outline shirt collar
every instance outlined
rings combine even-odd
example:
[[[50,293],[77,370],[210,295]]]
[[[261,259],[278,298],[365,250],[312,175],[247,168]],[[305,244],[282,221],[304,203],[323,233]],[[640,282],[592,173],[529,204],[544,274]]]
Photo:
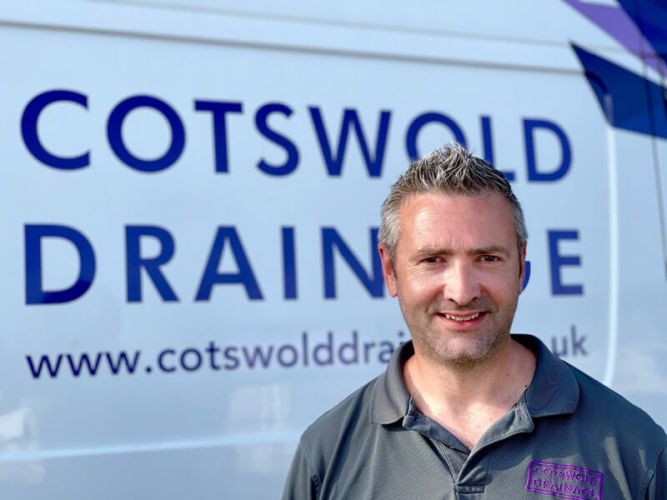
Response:
[[[373,389],[370,411],[370,423],[385,424],[390,424],[402,419],[407,414],[410,401],[410,395],[405,386],[402,376],[402,368],[408,358],[414,354],[412,341],[407,341],[394,352],[388,364],[386,371],[376,379]]]
[[[529,412],[532,417],[544,417],[563,414],[570,414],[574,412],[578,405],[580,393],[579,385],[569,365],[551,353],[541,340],[531,335],[512,335],[512,338],[532,351],[536,355],[537,361],[534,377],[525,393],[525,401]]]
[[[568,365],[563,361],[554,356],[538,338],[530,335],[512,335],[512,338],[532,351],[537,359],[534,377],[524,395],[524,400],[531,417],[542,417],[573,413],[578,405],[579,397],[579,387],[575,377]],[[402,378],[402,368],[407,359],[415,353],[411,341],[405,343],[394,352],[384,373],[377,378],[374,385],[370,410],[370,422],[380,424],[390,424],[402,419],[408,412],[410,397]]]

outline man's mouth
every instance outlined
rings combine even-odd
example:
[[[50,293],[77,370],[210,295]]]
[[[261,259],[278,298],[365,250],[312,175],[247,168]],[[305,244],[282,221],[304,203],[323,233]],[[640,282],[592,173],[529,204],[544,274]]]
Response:
[[[471,321],[477,319],[484,313],[480,312],[476,312],[471,314],[465,315],[446,313],[438,313],[438,315],[450,320],[461,322]]]

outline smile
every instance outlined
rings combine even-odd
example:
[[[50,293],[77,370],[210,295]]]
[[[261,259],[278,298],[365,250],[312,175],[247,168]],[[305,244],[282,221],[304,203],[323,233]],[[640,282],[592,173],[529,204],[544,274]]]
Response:
[[[478,318],[481,314],[482,313],[478,312],[467,316],[458,316],[447,313],[440,313],[440,315],[445,317],[447,319],[456,321],[461,322],[470,321]]]

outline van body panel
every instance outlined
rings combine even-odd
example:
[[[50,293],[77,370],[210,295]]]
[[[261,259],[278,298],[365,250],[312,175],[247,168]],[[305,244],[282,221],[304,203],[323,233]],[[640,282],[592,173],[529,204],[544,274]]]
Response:
[[[396,2],[358,6],[287,2],[280,16],[269,2],[195,2],[65,1],[9,4],[0,15],[0,58],[6,74],[2,93],[0,210],[3,322],[0,410],[0,497],[26,499],[149,498],[277,498],[299,434],[317,416],[382,370],[393,349],[410,338],[396,302],[386,294],[376,252],[379,208],[390,186],[411,160],[446,142],[459,141],[508,175],[527,216],[530,271],[512,331],[536,334],[555,352],[641,406],[663,425],[667,424],[665,338],[661,318],[667,299],[665,236],[667,159],[656,96],[663,83],[658,64],[629,49],[647,38],[636,24],[621,38],[582,2],[519,2],[510,9],[495,2],[427,3],[419,11]],[[635,22],[616,2],[595,2],[627,23]]]

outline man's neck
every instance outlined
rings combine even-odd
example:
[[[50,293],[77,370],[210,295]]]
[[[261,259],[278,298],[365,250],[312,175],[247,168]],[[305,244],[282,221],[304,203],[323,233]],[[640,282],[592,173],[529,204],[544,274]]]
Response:
[[[534,354],[516,341],[510,339],[494,356],[474,364],[464,365],[436,363],[415,351],[415,355],[408,359],[403,368],[403,378],[407,388],[420,411],[446,428],[471,449],[486,431],[516,403],[532,379],[536,362]]]

